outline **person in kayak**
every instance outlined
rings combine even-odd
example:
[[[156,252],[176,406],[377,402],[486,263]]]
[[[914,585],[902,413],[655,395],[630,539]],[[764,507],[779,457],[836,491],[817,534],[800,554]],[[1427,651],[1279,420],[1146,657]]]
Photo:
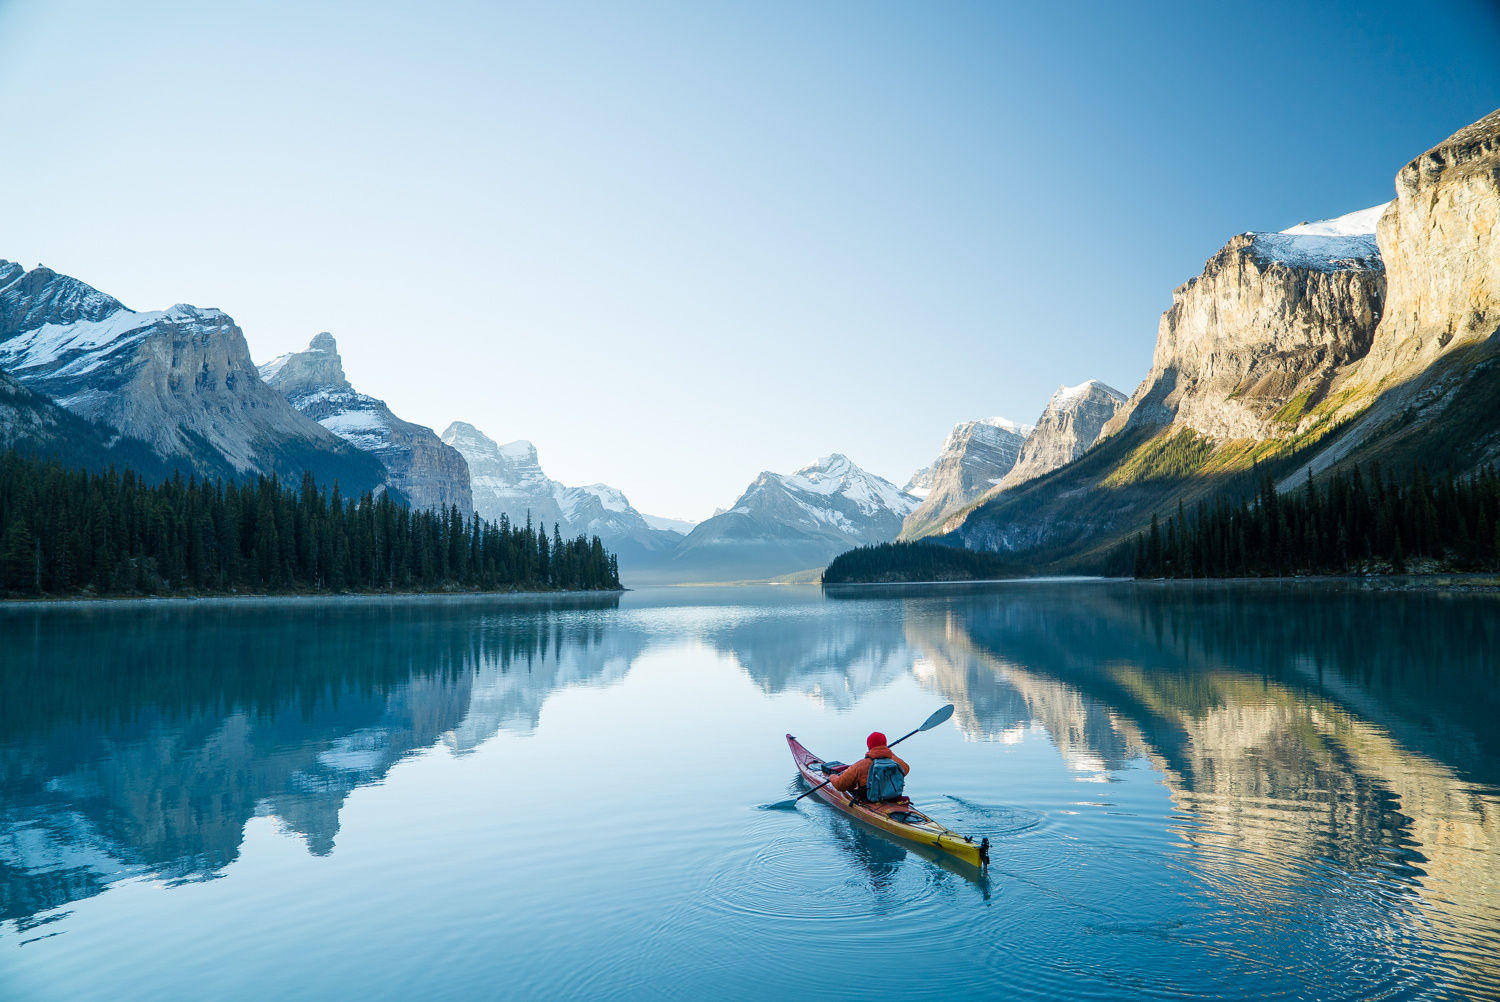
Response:
[[[910,766],[887,747],[887,737],[877,730],[867,737],[867,756],[837,773],[831,784],[835,789],[872,801],[896,800],[902,796],[905,776],[910,772]]]

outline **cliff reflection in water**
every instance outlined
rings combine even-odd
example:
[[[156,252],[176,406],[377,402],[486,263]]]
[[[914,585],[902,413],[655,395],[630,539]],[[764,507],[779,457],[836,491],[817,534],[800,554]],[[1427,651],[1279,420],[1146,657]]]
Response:
[[[976,737],[997,737],[1020,726],[1040,725],[1073,768],[1106,773],[1139,756],[1161,774],[1178,809],[1175,825],[1188,865],[1246,921],[1323,937],[1369,936],[1371,921],[1383,923],[1392,948],[1425,939],[1450,958],[1457,981],[1483,993],[1500,991],[1500,736],[1500,674],[1495,663],[1500,622],[1493,597],[1362,593],[1315,587],[1281,589],[1082,587],[1062,598],[1049,587],[907,605],[905,623],[919,678],[958,706],[959,725]],[[1366,876],[1363,900],[1330,898],[1329,869]]]
[[[211,877],[236,858],[248,819],[271,814],[318,855],[332,851],[344,799],[357,787],[379,782],[399,758],[443,742],[453,753],[467,752],[502,729],[530,732],[549,693],[560,686],[622,678],[644,641],[628,632],[606,629],[592,612],[616,606],[617,595],[546,601],[486,612],[482,606],[402,603],[300,606],[290,627],[284,608],[31,610],[0,613],[0,904],[0,918],[24,927],[33,916],[95,893],[123,875],[189,880]]]

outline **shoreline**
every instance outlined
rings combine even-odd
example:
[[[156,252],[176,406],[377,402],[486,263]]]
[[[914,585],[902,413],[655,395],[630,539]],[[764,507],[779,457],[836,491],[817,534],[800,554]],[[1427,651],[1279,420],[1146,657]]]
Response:
[[[823,583],[822,588],[857,588],[1013,584],[1126,584],[1168,587],[1226,585],[1273,585],[1339,583],[1363,585],[1370,590],[1393,591],[1423,591],[1446,590],[1477,592],[1500,592],[1500,572],[1437,572],[1430,574],[1390,575],[1386,574],[1298,575],[1283,577],[1146,578],[1081,575],[1068,575],[972,579],[949,579],[922,581],[878,581]]]
[[[578,599],[622,596],[629,588],[603,590],[430,592],[239,594],[234,595],[77,597],[0,599],[0,612],[27,609],[78,609],[134,607],[151,608],[231,606],[236,607],[270,606],[284,604],[366,604],[410,601],[431,604],[494,603],[504,604],[533,602],[539,599]]]

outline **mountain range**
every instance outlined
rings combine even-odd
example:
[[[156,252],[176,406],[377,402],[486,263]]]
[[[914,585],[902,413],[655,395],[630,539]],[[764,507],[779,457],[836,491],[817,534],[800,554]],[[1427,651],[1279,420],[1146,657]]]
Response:
[[[1007,481],[930,532],[940,541],[1012,557],[1018,569],[1099,570],[1121,542],[1173,508],[1217,497],[1241,497],[1269,473],[1283,490],[1303,484],[1308,474],[1378,461],[1389,467],[1471,471],[1500,458],[1500,190],[1500,116],[1500,110],[1465,128],[1399,169],[1393,201],[1326,220],[1231,237],[1196,276],[1177,288],[1159,325],[1151,369],[1086,452],[1020,484]]]
[[[349,445],[301,413],[260,379],[241,329],[221,310],[179,304],[162,311],[137,312],[82,282],[40,266],[29,271],[10,261],[0,261],[0,370],[79,417],[145,443],[153,457],[165,467],[218,477],[272,472],[293,480],[309,469],[323,482],[341,481],[346,494],[377,488],[386,476],[380,460]]]
[[[536,447],[530,441],[520,440],[500,445],[471,424],[455,421],[441,434],[442,442],[456,450],[467,461],[472,483],[474,508],[483,519],[499,520],[502,516],[517,524],[530,520],[547,528],[557,526],[563,536],[598,535],[608,548],[620,557],[622,572],[629,573],[665,560],[682,540],[682,533],[652,526],[620,490],[601,483],[572,488],[553,480],[543,472]]]
[[[596,534],[619,555],[623,575],[636,583],[768,579],[809,571],[848,548],[920,537],[1002,555],[1024,570],[1098,570],[1128,537],[1178,505],[1242,495],[1267,473],[1284,489],[1323,471],[1376,461],[1409,469],[1419,462],[1462,472],[1499,459],[1500,455],[1500,116],[1497,110],[1400,168],[1392,201],[1325,220],[1235,235],[1176,291],[1158,326],[1150,371],[1128,397],[1096,380],[1058,388],[1032,426],[992,417],[955,425],[933,460],[900,488],[835,453],[790,474],[761,472],[731,506],[696,524],[645,515],[609,485],[566,486],[544,474],[535,447],[524,439],[501,445],[467,422],[454,422],[442,433],[398,418],[384,402],[352,387],[332,334],[320,333],[307,348],[256,367],[234,318],[219,309],[181,305],[139,312],[73,277],[0,260],[0,445],[94,469],[124,465],[153,480],[179,472],[234,479],[270,473],[292,481],[307,471],[350,496],[385,491],[416,505],[557,526],[565,535]]]

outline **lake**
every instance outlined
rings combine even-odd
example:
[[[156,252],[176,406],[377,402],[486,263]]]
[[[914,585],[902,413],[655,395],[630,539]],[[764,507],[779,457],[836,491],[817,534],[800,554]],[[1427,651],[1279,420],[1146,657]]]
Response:
[[[1500,998],[1500,599],[1492,595],[1372,591],[1348,584],[1160,586],[1105,581],[822,590],[812,587],[669,589],[590,597],[134,605],[0,610],[0,996],[6,999],[963,998]],[[789,731],[822,756],[854,761],[871,729],[904,734],[947,701],[957,706],[952,722],[903,743],[913,800],[953,828],[993,840],[985,877],[875,834],[809,797],[793,810],[759,809],[800,790],[784,737]]]

